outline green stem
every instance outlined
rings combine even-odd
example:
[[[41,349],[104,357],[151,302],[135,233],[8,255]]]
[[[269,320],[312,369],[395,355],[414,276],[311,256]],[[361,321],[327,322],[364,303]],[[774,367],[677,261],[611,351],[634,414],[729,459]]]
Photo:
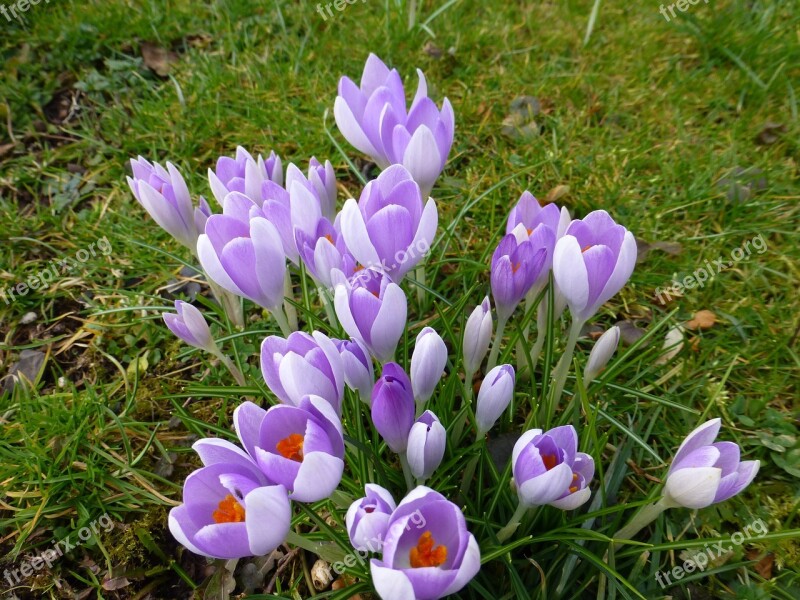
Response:
[[[244,387],[246,386],[246,382],[244,376],[238,368],[229,357],[220,352],[215,355],[219,358],[222,363],[229,371],[238,385]]]
[[[571,363],[578,337],[579,337],[583,322],[577,320],[573,320],[564,352],[559,361],[553,373],[554,387],[552,398],[553,398],[553,411],[557,405],[563,390]]]
[[[627,525],[615,533],[612,537],[616,540],[630,540],[640,531],[655,520],[668,508],[672,506],[665,498],[662,498],[654,503],[643,507],[631,520]],[[618,549],[620,544],[616,543],[613,548]]]
[[[406,452],[401,452],[399,456],[406,484],[409,492],[414,488],[414,481],[408,461]]]
[[[498,358],[503,335],[508,318],[502,318],[498,316],[497,327],[487,365],[487,373],[496,366],[496,363]]]
[[[284,291],[284,308],[288,322],[290,326],[290,331],[298,331],[298,316],[295,306],[288,299],[294,299],[294,291],[289,270],[287,268],[285,272]]]
[[[242,329],[244,326],[244,318],[242,306],[240,298],[222,288],[214,282],[206,274],[206,280],[217,301],[227,316],[236,328]]]
[[[425,313],[425,300],[426,298],[424,286],[426,285],[426,275],[424,262],[416,267],[414,276],[417,284],[416,286],[417,301],[421,312]]]
[[[289,323],[280,306],[276,306],[271,312],[272,315],[276,321],[279,326],[284,337],[288,337],[294,330],[290,327]]]
[[[333,329],[337,329],[339,325],[338,319],[335,312],[335,308],[327,290],[323,290],[321,295],[323,304],[329,324]]]
[[[528,508],[520,502],[517,508],[506,526],[499,531],[497,535],[498,541],[502,543],[510,537],[518,528],[524,515]]]

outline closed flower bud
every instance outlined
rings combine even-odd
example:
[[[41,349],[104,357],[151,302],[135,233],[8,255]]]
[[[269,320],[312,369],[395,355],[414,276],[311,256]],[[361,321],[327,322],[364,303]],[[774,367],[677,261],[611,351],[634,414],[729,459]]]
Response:
[[[420,405],[424,404],[432,395],[435,388],[442,376],[447,360],[447,348],[443,340],[435,330],[426,326],[417,337],[411,360],[410,374],[415,400]]]
[[[487,295],[481,304],[475,308],[468,319],[464,332],[463,341],[463,359],[465,372],[470,376],[479,370],[482,362],[488,352],[491,341],[493,325],[490,300]]]
[[[584,371],[584,385],[587,385],[600,374],[606,366],[613,355],[618,345],[620,334],[620,327],[614,326],[604,333],[597,341],[591,352]]]
[[[446,431],[435,414],[430,411],[425,411],[417,420],[412,427],[408,438],[407,457],[412,474],[418,479],[424,480],[431,476],[442,460],[446,445]]]
[[[166,313],[162,316],[168,328],[179,338],[191,346],[204,350],[213,354],[217,354],[219,350],[211,335],[207,322],[200,311],[195,307],[185,302],[177,300],[175,306],[177,313]]]
[[[396,509],[396,504],[390,493],[381,486],[374,484],[365,484],[365,497],[357,500],[351,504],[346,514],[345,521],[346,527],[351,543],[355,549],[367,552],[379,552],[382,547],[391,514]]]
[[[515,372],[511,365],[505,364],[496,366],[488,373],[483,381],[478,394],[476,412],[476,419],[479,435],[483,435],[491,429],[509,405],[514,394]]]
[[[372,418],[376,429],[392,451],[402,453],[406,451],[410,431],[414,422],[415,404],[410,380],[400,365],[393,363],[387,363],[384,367],[382,375],[376,383],[373,389],[371,401],[371,408]]]
[[[369,404],[371,392],[374,384],[374,371],[372,359],[366,347],[356,339],[336,341],[340,353],[345,382],[350,389],[358,393],[362,401]]]

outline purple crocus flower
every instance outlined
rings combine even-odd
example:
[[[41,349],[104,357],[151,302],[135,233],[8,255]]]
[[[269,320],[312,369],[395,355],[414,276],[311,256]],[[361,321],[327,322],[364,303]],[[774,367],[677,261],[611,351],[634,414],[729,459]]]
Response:
[[[208,174],[211,189],[218,202],[222,204],[227,193],[235,191],[244,194],[260,205],[262,201],[261,192],[263,181],[271,181],[280,186],[283,182],[283,172],[280,158],[272,151],[266,162],[260,154],[256,159],[240,145],[236,151],[235,158],[224,156],[219,158],[215,170],[209,169]]]
[[[228,559],[265,555],[283,543],[291,525],[291,508],[286,489],[281,485],[273,485],[248,455],[235,445],[223,440],[207,439],[196,442],[194,446],[206,466],[195,471],[186,479],[183,489],[184,504],[172,509],[169,514],[169,529],[178,542],[194,553],[211,558]]]
[[[591,212],[582,220],[573,220],[565,234],[556,244],[553,261],[553,271],[555,279],[569,306],[574,320],[584,322],[597,312],[598,308],[617,293],[629,279],[633,271],[637,255],[636,243],[632,233],[622,226],[615,223],[606,211],[601,210]]]
[[[594,474],[594,462],[591,456],[577,451],[578,443],[577,433],[572,425],[553,428],[547,432],[537,429],[526,431],[515,444],[512,455],[512,469],[521,506],[530,507],[547,504],[566,510],[577,508],[588,500],[591,494],[588,485]]]
[[[334,341],[340,353],[345,382],[350,389],[358,393],[362,401],[369,404],[371,395],[375,380],[373,362],[368,350],[358,339],[354,339]]]
[[[311,192],[316,199],[322,215],[330,221],[334,220],[336,213],[336,202],[337,192],[334,168],[328,160],[323,166],[316,158],[312,157],[309,164],[308,177],[303,174],[298,167],[291,163],[287,168],[286,177],[286,189],[291,192],[292,186],[296,182]]]
[[[415,405],[411,382],[402,367],[396,363],[390,362],[385,365],[381,376],[376,382],[372,392],[371,401],[371,412],[374,426],[391,450],[399,454],[405,452],[408,444],[409,434],[414,423],[415,411]]]
[[[289,492],[289,498],[303,502],[315,502],[329,497],[339,484],[343,472],[344,445],[341,424],[339,418],[329,403],[319,396],[310,395],[303,398],[299,406],[277,405],[266,411],[251,402],[242,403],[234,412],[234,424],[243,446],[269,480],[284,486]]]
[[[377,552],[381,550],[391,514],[396,508],[396,504],[391,494],[378,484],[365,484],[365,497],[357,500],[351,504],[346,514],[345,522],[350,541],[354,548],[362,551]]]
[[[162,316],[168,328],[179,338],[191,346],[204,350],[216,355],[220,350],[211,335],[208,324],[200,311],[192,305],[180,300],[175,300],[176,313],[166,313]]]
[[[327,218],[322,217],[318,222],[312,236],[299,228],[295,228],[295,239],[300,258],[313,279],[327,288],[334,288],[333,270],[338,270],[347,278],[351,277],[355,271],[356,263],[346,246],[338,226],[338,220],[333,226]]]
[[[474,309],[467,321],[463,337],[463,358],[465,372],[470,380],[472,375],[478,371],[491,343],[493,324],[490,301],[487,295],[481,304]]]
[[[376,591],[382,600],[436,600],[458,592],[477,574],[480,568],[480,549],[473,535],[467,530],[466,521],[459,507],[437,492],[420,485],[409,493],[397,507],[390,518],[383,546],[382,558],[371,560],[371,575]]]
[[[740,447],[732,442],[714,442],[721,428],[721,419],[715,418],[702,424],[689,434],[677,451],[668,473],[664,491],[665,499],[672,505],[695,509],[703,508],[712,504],[726,500],[740,492],[752,482],[761,466],[759,461],[748,461],[740,462]]]
[[[271,336],[264,340],[261,347],[261,369],[265,382],[272,392],[285,404],[298,406],[306,395],[313,395],[321,397],[328,401],[338,414],[341,410],[341,405],[344,389],[344,378],[342,360],[338,349],[333,341],[321,332],[316,331],[311,334],[303,332],[294,332],[286,338]]]
[[[563,236],[571,220],[568,210],[564,207],[560,209],[554,204],[548,204],[543,207],[539,202],[527,189],[522,194],[519,200],[509,214],[506,227],[506,235],[520,230],[520,226],[527,236],[531,235],[538,226],[544,225],[553,231],[557,239]]]
[[[434,239],[438,223],[438,214],[435,201],[430,197],[424,205],[419,187],[402,165],[394,165],[381,173],[377,178],[366,185],[357,203],[353,198],[347,200],[341,214],[341,226],[345,242],[354,257],[364,266],[379,267],[399,283],[405,275],[419,263],[429,251]]]
[[[415,421],[408,435],[407,457],[411,472],[418,480],[424,480],[430,477],[441,463],[446,447],[446,431],[436,415],[428,409]]]
[[[430,399],[438,383],[442,377],[448,356],[447,347],[439,334],[432,327],[424,327],[417,337],[410,365],[410,375],[417,405],[421,406]]]
[[[506,321],[519,303],[526,295],[540,276],[543,270],[547,257],[546,238],[553,235],[548,228],[538,228],[537,233],[541,235],[541,240],[537,239],[536,246],[532,240],[518,241],[514,234],[505,235],[493,254],[491,265],[491,286],[499,321]]]
[[[198,236],[203,230],[199,226],[210,213],[210,209],[202,198],[198,208],[193,207],[189,190],[180,172],[168,161],[166,171],[159,163],[151,163],[140,156],[136,159],[131,159],[133,177],[127,177],[128,184],[134,196],[156,222],[161,227],[182,244],[194,252]]]
[[[384,273],[373,269],[364,269],[357,272],[347,283],[337,285],[334,302],[337,317],[347,334],[361,341],[379,361],[385,362],[392,359],[398,342],[406,326],[407,308],[407,299],[401,288]]]
[[[507,363],[495,367],[488,372],[481,385],[478,395],[475,415],[478,432],[478,436],[482,436],[490,430],[505,411],[513,398],[515,385],[515,372],[513,367]]]
[[[422,71],[418,70],[419,85],[410,109],[406,112],[405,91],[399,73],[394,69],[390,70],[376,55],[370,54],[364,67],[360,87],[347,77],[342,77],[339,83],[339,94],[335,100],[334,113],[337,125],[346,139],[360,151],[368,155],[383,169],[392,164],[402,164],[409,170],[427,197],[446,163],[454,137],[454,113],[449,100],[445,98],[440,111],[427,94],[427,84]]]
[[[250,209],[256,208],[251,199],[239,192],[231,192],[223,201],[224,214],[211,215],[207,220],[204,234],[200,235],[197,241],[197,254],[204,271],[218,285],[232,293],[249,299],[259,305],[278,313],[284,296],[284,277],[286,270],[286,261],[280,236],[274,225],[263,217],[248,218]]]

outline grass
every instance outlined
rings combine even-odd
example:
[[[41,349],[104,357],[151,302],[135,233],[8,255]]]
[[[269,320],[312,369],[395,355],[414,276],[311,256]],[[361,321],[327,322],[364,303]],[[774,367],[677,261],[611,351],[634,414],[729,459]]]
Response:
[[[116,524],[12,589],[19,598],[65,598],[83,591],[104,598],[185,597],[195,585],[213,592],[206,565],[179,548],[166,529],[166,510],[180,500],[181,481],[198,463],[188,448],[198,436],[230,436],[230,413],[245,395],[269,397],[258,369],[257,345],[275,326],[249,305],[248,335],[231,334],[217,312],[214,329],[242,366],[251,388],[232,388],[225,369],[179,344],[162,324],[159,313],[171,304],[164,291],[189,257],[146,217],[124,184],[128,157],[139,155],[179,165],[195,194],[211,195],[203,175],[220,154],[232,154],[237,144],[302,164],[312,155],[335,162],[342,197],[358,196],[361,184],[334,143],[356,158],[329,119],[339,75],[358,76],[370,50],[398,68],[413,89],[415,68],[424,69],[433,98],[449,97],[456,111],[456,141],[446,170],[435,191],[442,226],[429,263],[429,284],[439,294],[424,311],[412,303],[401,363],[423,324],[437,328],[451,349],[451,363],[436,395],[436,410],[448,425],[461,404],[460,336],[467,313],[488,291],[487,260],[501,232],[507,212],[525,188],[542,198],[560,185],[570,188],[560,200],[576,217],[603,207],[644,241],[679,243],[679,254],[653,249],[638,266],[629,285],[593,319],[602,329],[626,319],[645,330],[650,345],[619,352],[602,380],[553,415],[551,424],[573,422],[600,469],[590,507],[570,514],[547,508],[530,514],[517,535],[503,547],[493,537],[515,509],[508,467],[496,466],[483,446],[451,443],[443,464],[429,484],[455,498],[467,459],[476,460],[475,481],[462,499],[471,529],[482,544],[484,568],[461,598],[648,597],[792,598],[798,591],[800,442],[797,437],[798,357],[798,111],[800,18],[791,0],[699,2],[668,24],[655,4],[570,1],[533,3],[421,2],[409,32],[407,8],[392,1],[356,3],[324,21],[313,3],[59,1],[29,7],[24,23],[0,20],[2,56],[0,158],[0,288],[7,288],[106,237],[112,251],[87,258],[48,289],[0,303],[2,376],[26,349],[42,352],[46,361],[33,386],[0,395],[4,432],[0,447],[0,536],[5,568],[17,567],[106,513]],[[723,438],[739,442],[746,457],[763,461],[758,478],[741,496],[698,512],[671,510],[636,539],[649,546],[626,545],[603,562],[608,538],[655,489],[682,437],[702,420],[722,416]],[[350,397],[344,416],[364,447],[347,458],[350,469],[334,499],[295,512],[298,524],[346,547],[342,524],[346,503],[373,479],[400,493],[404,483]],[[758,518],[768,525],[769,534],[749,541],[711,569],[689,575],[675,588],[660,590],[654,575],[682,563],[686,550],[738,532]],[[760,236],[767,246],[665,306],[656,301],[654,292]],[[518,141],[501,134],[511,99],[524,94],[540,98],[542,136]],[[654,364],[666,330],[691,319],[698,310],[712,310],[718,321],[709,329],[688,331],[685,347],[671,363]],[[718,180],[737,167],[759,169],[764,180],[745,200],[728,198]],[[513,414],[500,425],[501,433],[518,433],[542,393],[537,384],[519,384]],[[177,57],[167,77],[158,77],[140,58],[143,41],[173,50]],[[273,589],[281,597],[305,597],[307,586],[300,560],[282,572]],[[772,144],[759,142],[765,122],[780,123],[784,130]],[[535,373],[556,362],[562,341],[557,335]],[[520,329],[511,322],[504,351],[511,357]],[[370,591],[369,584],[357,584],[330,598]],[[581,338],[576,359],[582,366],[591,345]],[[320,311],[305,297],[300,312],[307,317]]]

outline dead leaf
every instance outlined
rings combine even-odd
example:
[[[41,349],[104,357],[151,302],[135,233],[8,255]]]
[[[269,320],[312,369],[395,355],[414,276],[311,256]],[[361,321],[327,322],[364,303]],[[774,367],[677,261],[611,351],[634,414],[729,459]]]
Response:
[[[173,64],[177,63],[179,59],[177,53],[171,51],[149,42],[141,42],[141,51],[144,64],[158,75],[165,78],[169,73]]]
[[[512,101],[510,107],[510,111],[503,121],[501,129],[502,133],[513,140],[522,140],[536,138],[541,134],[542,130],[541,126],[535,121],[535,117],[541,113],[541,104],[538,98],[530,96],[519,96]]]
[[[117,577],[115,578],[107,579],[103,581],[102,585],[103,589],[108,591],[112,591],[124,588],[131,584],[126,577]]]
[[[570,189],[568,185],[559,184],[549,191],[544,200],[544,203],[547,204],[558,201],[569,193]]]
[[[786,131],[786,126],[783,124],[770,121],[767,121],[755,138],[755,143],[762,145],[771,145],[777,142]]]
[[[636,238],[637,252],[637,264],[644,261],[652,250],[659,250],[671,256],[674,256],[680,254],[682,250],[682,245],[677,242],[661,241],[649,242]]]
[[[769,553],[758,561],[753,567],[760,576],[765,579],[768,580],[772,578],[772,573],[774,562],[774,554]],[[746,552],[746,556],[748,560],[757,560],[761,553],[755,549],[751,549]]]
[[[708,310],[700,310],[695,313],[692,319],[685,324],[687,328],[692,330],[699,329],[709,329],[717,322],[717,318],[716,314]]]
[[[620,329],[620,336],[624,345],[629,346],[633,344],[641,338],[645,334],[645,330],[636,326],[634,323],[628,320],[622,320],[614,324]],[[646,343],[643,347],[647,347]]]

